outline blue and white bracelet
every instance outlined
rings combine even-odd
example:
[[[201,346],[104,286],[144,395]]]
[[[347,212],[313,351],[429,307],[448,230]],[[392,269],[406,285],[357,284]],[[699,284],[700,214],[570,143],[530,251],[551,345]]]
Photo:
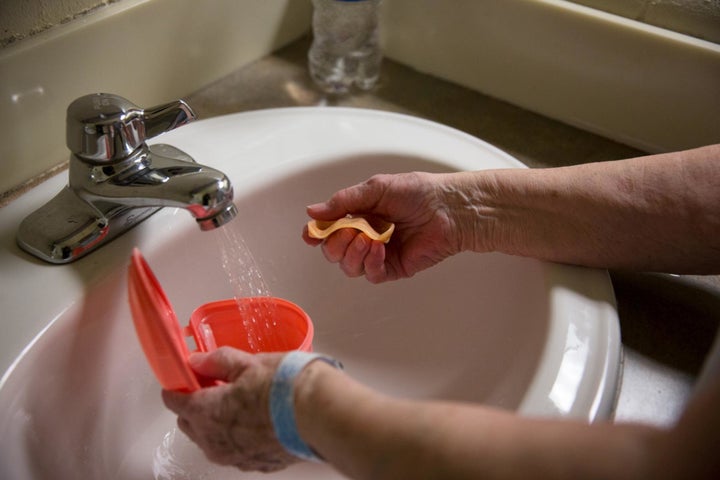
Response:
[[[286,354],[278,367],[273,378],[270,389],[270,414],[275,434],[281,444],[289,453],[306,460],[318,462],[322,461],[307,443],[300,437],[297,427],[294,406],[294,381],[298,374],[310,363],[316,360],[323,361],[337,368],[342,369],[342,364],[331,357],[317,353],[312,353],[295,350]]]

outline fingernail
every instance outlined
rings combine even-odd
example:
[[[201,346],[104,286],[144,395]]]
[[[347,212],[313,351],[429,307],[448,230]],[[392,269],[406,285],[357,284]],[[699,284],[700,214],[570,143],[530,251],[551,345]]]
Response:
[[[365,235],[361,233],[356,236],[356,237],[353,242],[356,249],[356,250],[361,251],[366,249],[368,239],[364,236]]]
[[[192,353],[188,356],[188,362],[192,368],[198,366],[203,362],[204,354],[196,352]]]

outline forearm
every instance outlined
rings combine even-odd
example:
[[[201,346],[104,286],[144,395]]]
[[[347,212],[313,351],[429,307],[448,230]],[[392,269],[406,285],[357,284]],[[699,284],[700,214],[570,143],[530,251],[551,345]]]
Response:
[[[463,189],[478,192],[459,209],[459,224],[465,229],[466,249],[480,251],[493,250],[548,260],[596,267],[686,273],[720,273],[720,145],[670,155],[659,155],[615,162],[607,162],[552,169],[522,170],[504,170],[477,172],[462,178]]]
[[[580,422],[536,420],[522,418],[510,413],[477,406],[453,403],[405,401],[382,396],[367,389],[345,375],[317,362],[298,378],[299,385],[296,396],[296,413],[301,436],[339,470],[355,479],[436,478],[440,479],[459,478],[650,478],[653,463],[650,458],[655,443],[665,436],[664,432],[646,427],[601,425],[590,426]]]

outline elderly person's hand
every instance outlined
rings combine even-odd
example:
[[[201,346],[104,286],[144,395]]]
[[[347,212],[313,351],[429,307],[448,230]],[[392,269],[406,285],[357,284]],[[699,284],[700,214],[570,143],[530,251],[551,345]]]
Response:
[[[191,355],[190,363],[194,371],[202,376],[227,382],[218,386],[205,388],[189,394],[164,390],[162,394],[165,405],[178,415],[178,427],[201,448],[210,460],[221,464],[237,466],[241,470],[255,470],[267,472],[282,469],[298,460],[281,446],[274,433],[269,411],[269,392],[274,373],[284,354],[250,354],[225,346],[211,353],[196,353]]]
[[[305,242],[313,246],[322,244],[323,253],[329,261],[337,263],[345,274],[351,277],[365,275],[368,281],[377,283],[411,276],[466,248],[464,235],[466,229],[457,213],[462,211],[462,204],[467,202],[466,194],[457,188],[463,182],[449,181],[450,175],[415,172],[395,175],[377,175],[362,183],[336,192],[328,201],[310,206],[306,210],[310,217],[319,220],[335,220],[350,214],[362,214],[376,217],[396,224],[395,232],[388,244],[372,240],[364,234],[352,229],[341,229],[323,241],[310,238],[306,227],[303,233]]]

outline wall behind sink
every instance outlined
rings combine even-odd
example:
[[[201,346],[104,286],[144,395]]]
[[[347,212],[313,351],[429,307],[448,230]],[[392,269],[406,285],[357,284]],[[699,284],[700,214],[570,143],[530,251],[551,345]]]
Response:
[[[77,97],[94,92],[110,92],[122,95],[141,106],[148,106],[180,98],[275,50],[307,33],[310,26],[311,0],[123,0],[104,7],[0,49],[0,203],[36,176],[65,161],[68,155],[65,145],[65,112],[69,103]],[[9,7],[14,0],[0,0],[3,10]],[[21,8],[31,8],[22,1]]]
[[[570,0],[576,3],[589,6],[597,9],[720,44],[720,2],[716,0]],[[3,0],[0,4],[0,48],[52,27],[78,18],[96,9],[122,0]]]
[[[421,71],[429,73],[544,115],[650,152],[676,150],[720,142],[720,44],[689,36],[564,0],[453,0],[445,3],[453,8],[436,8],[439,0],[388,0],[385,14],[387,55]]]
[[[646,23],[714,42],[720,44],[720,1],[716,0],[570,0],[574,2],[641,21]]]
[[[388,58],[541,114],[651,152],[687,148],[720,141],[720,45],[561,0],[385,0],[383,9],[383,35]],[[190,93],[305,34],[310,29],[311,0],[122,0],[0,49],[0,205],[30,181],[67,159],[64,137],[65,108],[76,97],[99,90],[118,93],[145,107]],[[0,0],[0,13],[13,6],[24,10],[40,0]],[[104,0],[61,0],[67,6],[83,1],[100,2]]]
[[[78,18],[91,12],[96,9],[121,0],[3,0],[0,4],[0,47],[4,47],[58,25]]]

